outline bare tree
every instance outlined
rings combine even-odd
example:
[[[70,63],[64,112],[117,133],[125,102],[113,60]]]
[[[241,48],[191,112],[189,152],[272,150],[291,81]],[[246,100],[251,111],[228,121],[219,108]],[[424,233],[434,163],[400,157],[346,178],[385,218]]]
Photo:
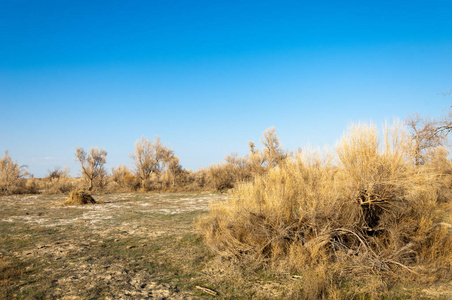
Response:
[[[141,140],[136,142],[135,147],[135,152],[131,153],[130,156],[135,166],[135,172],[140,179],[142,188],[147,189],[151,179],[151,175],[154,174],[158,177],[162,173],[165,171],[174,156],[173,150],[160,142],[160,137],[156,136],[155,141],[153,142],[143,136]]]
[[[0,159],[0,192],[7,193],[11,193],[15,185],[19,179],[23,178],[29,174],[25,166],[21,166],[16,162],[13,161],[7,150],[6,149],[4,157]]]
[[[446,116],[443,117],[440,121],[436,122],[437,124],[437,126],[435,134],[439,136],[447,136],[452,130],[452,106],[451,108]]]
[[[450,95],[452,95],[452,89],[450,89],[444,92],[440,93],[441,94],[445,96]]]
[[[263,154],[265,162],[268,167],[273,167],[277,166],[287,157],[287,153],[281,147],[279,139],[276,133],[275,127],[272,127],[266,130],[265,130],[261,139],[261,142],[263,146]],[[252,153],[254,148],[250,145]]]
[[[80,164],[82,169],[82,175],[89,183],[89,190],[92,191],[95,185],[102,186],[104,178],[106,174],[105,166],[107,153],[105,149],[101,149],[100,151],[98,147],[91,147],[89,155],[86,153],[82,147],[77,147],[75,155],[77,160]]]
[[[424,158],[427,151],[445,144],[447,140],[447,135],[450,129],[448,131],[447,127],[444,127],[437,121],[422,118],[419,114],[415,114],[410,116],[406,120],[406,124],[410,132],[413,144],[412,146],[413,156],[414,161],[415,165],[420,165],[424,163]]]

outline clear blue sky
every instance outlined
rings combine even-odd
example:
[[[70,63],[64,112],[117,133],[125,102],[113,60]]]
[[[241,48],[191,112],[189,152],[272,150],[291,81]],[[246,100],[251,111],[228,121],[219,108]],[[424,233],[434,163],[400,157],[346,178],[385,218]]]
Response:
[[[153,139],[156,134],[174,150],[186,169],[196,169],[221,161],[230,152],[246,153],[248,140],[258,141],[266,128],[275,126],[284,148],[294,149],[309,143],[314,146],[334,145],[349,123],[370,120],[378,124],[416,112],[440,117],[452,103],[452,95],[446,96],[439,94],[452,88],[452,0],[408,1],[182,1],[130,1],[0,0],[0,152],[8,149],[14,160],[29,166],[31,172],[40,177],[56,166],[70,165],[74,176],[79,169],[74,159],[75,147],[103,147],[108,151],[107,167],[129,164],[135,141],[143,135]]]

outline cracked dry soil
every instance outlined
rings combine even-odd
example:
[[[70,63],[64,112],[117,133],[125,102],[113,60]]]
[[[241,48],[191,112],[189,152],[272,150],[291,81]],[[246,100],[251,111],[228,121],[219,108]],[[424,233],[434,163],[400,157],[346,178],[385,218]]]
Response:
[[[41,299],[193,299],[206,297],[194,287],[205,284],[206,277],[203,273],[208,259],[211,259],[207,250],[195,233],[193,223],[199,215],[205,213],[210,202],[224,199],[223,195],[204,193],[140,194],[119,194],[93,195],[98,204],[79,206],[64,206],[65,195],[0,196],[0,298]]]

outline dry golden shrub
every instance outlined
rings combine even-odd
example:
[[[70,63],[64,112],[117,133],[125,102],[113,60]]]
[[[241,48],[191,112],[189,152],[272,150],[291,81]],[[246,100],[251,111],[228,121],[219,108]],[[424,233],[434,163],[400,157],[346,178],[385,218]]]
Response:
[[[65,165],[64,169],[57,167],[52,170],[48,170],[48,174],[43,180],[43,191],[48,194],[54,194],[67,193],[71,191],[74,187],[77,181],[73,179],[70,174],[70,168]]]
[[[404,132],[396,127],[385,130],[385,137],[380,143],[376,127],[371,125],[356,125],[351,128],[336,147],[336,154],[304,151],[248,183],[241,184],[234,189],[228,201],[211,205],[209,215],[199,220],[199,229],[207,244],[223,256],[254,261],[257,266],[267,265],[277,271],[292,272],[307,275],[299,294],[307,299],[330,298],[338,294],[338,288],[352,280],[361,283],[347,288],[347,297],[366,295],[372,298],[386,288],[390,280],[408,280],[429,281],[452,278],[452,238],[450,220],[451,202],[437,198],[444,186],[444,174],[427,167],[416,167],[410,155],[410,142]],[[309,283],[309,277],[316,278],[316,287]]]
[[[67,199],[64,203],[64,204],[69,205],[76,205],[93,204],[97,203],[91,195],[86,192],[85,191],[76,189],[76,190],[71,191]]]
[[[10,194],[23,193],[24,188],[26,183],[23,179],[29,175],[27,169],[23,166],[19,166],[18,162],[14,162],[12,158],[6,150],[3,158],[0,158],[0,194]]]
[[[126,165],[119,165],[117,168],[113,167],[112,169],[112,173],[109,179],[110,183],[110,189],[117,192],[120,191],[133,191],[138,189],[140,184],[139,179]]]
[[[199,170],[195,171],[188,170],[184,170],[183,177],[183,183],[182,187],[189,191],[195,191],[210,189],[208,185],[208,169],[204,168],[200,168]]]
[[[227,163],[221,163],[212,165],[208,168],[207,177],[207,181],[209,186],[217,191],[222,191],[233,188],[236,181],[234,174],[234,165]]]

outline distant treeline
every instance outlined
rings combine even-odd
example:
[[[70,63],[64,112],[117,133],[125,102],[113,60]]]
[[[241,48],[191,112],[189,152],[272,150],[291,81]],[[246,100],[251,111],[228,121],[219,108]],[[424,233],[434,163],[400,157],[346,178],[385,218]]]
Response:
[[[289,156],[288,152],[282,149],[274,128],[265,131],[261,141],[263,146],[262,150],[256,149],[255,144],[250,142],[250,153],[244,157],[238,157],[236,153],[227,156],[224,162],[194,171],[184,169],[180,164],[179,159],[171,148],[163,144],[158,136],[153,141],[143,136],[135,145],[135,151],[129,155],[133,163],[133,169],[123,164],[112,168],[109,175],[105,166],[108,154],[106,150],[93,147],[88,152],[80,147],[76,147],[75,158],[79,162],[81,177],[75,178],[70,175],[70,169],[66,167],[56,167],[48,172],[47,176],[43,178],[36,178],[27,171],[26,167],[20,165],[12,159],[7,150],[0,162],[0,194],[67,193],[74,189],[84,189],[95,192],[168,191],[186,191],[209,190],[223,191],[233,188],[237,182],[248,181],[256,175],[265,173],[268,169],[276,166]]]
[[[69,167],[56,167],[48,172],[47,176],[43,178],[34,178],[25,167],[14,161],[7,150],[0,162],[0,194],[67,193],[75,188],[88,190],[94,192],[169,191],[185,191],[208,190],[224,191],[233,188],[239,182],[251,181],[255,177],[268,173],[270,169],[280,166],[287,160],[292,160],[302,150],[292,151],[283,149],[274,127],[265,130],[260,141],[262,147],[259,150],[253,142],[249,142],[249,153],[243,157],[239,157],[236,152],[227,156],[224,161],[196,171],[186,170],[181,165],[179,159],[171,148],[161,142],[160,137],[156,136],[153,141],[143,137],[135,143],[135,150],[129,155],[133,163],[133,168],[122,165],[112,168],[109,175],[106,169],[107,151],[94,146],[87,152],[81,147],[76,147],[75,156],[80,166],[80,178],[71,178]],[[413,115],[406,119],[404,126],[411,142],[409,152],[415,165],[422,165],[432,159],[434,150],[446,144],[448,134],[452,128],[452,111],[441,120],[425,119],[418,115]]]

